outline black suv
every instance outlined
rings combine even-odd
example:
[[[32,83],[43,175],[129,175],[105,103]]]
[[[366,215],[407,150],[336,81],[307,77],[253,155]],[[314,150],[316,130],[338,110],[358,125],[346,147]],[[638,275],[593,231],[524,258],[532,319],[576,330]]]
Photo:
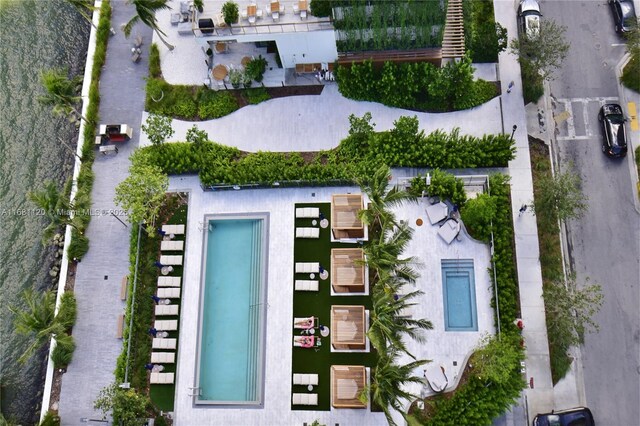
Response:
[[[533,423],[534,426],[595,426],[594,418],[590,410],[584,407],[580,407],[572,409],[554,412],[546,414],[539,414],[534,418]]]
[[[632,0],[607,0],[610,6],[613,14],[615,25],[615,32],[622,33],[630,31],[631,27],[637,22],[636,19],[633,2]]]
[[[601,122],[603,135],[602,149],[605,154],[611,157],[624,157],[627,153],[627,141],[625,128],[624,124],[626,120],[623,115],[620,105],[616,104],[605,104],[601,109],[598,117]]]

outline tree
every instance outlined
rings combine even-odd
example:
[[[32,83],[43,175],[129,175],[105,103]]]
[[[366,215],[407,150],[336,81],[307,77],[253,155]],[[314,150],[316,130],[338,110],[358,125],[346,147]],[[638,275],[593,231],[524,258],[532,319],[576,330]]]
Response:
[[[222,9],[224,20],[227,25],[231,25],[238,22],[239,15],[239,11],[238,4],[232,1],[228,1],[223,4]]]
[[[362,118],[358,117],[353,114],[349,115],[348,119],[350,124],[350,128],[348,132],[349,135],[362,135],[368,138],[374,131],[375,123],[371,124],[372,116],[370,112],[366,112]]]
[[[483,193],[474,198],[468,200],[461,210],[461,219],[468,231],[476,238],[486,242],[490,241],[492,223],[496,216],[497,212],[497,202],[495,198],[488,194]]]
[[[127,38],[129,37],[133,28],[136,23],[141,22],[149,27],[158,34],[160,39],[171,52],[175,47],[167,42],[164,38],[166,35],[159,27],[155,15],[157,11],[172,8],[167,4],[167,0],[127,0],[129,4],[133,5],[136,9],[136,13],[122,28],[124,33]]]
[[[153,236],[154,232],[155,219],[158,215],[165,198],[165,194],[168,188],[168,179],[167,175],[163,173],[161,168],[157,166],[146,164],[140,164],[130,166],[130,175],[116,187],[115,203],[127,211],[131,223],[145,223],[148,234]]]
[[[117,383],[113,383],[101,390],[98,397],[94,402],[94,409],[103,411],[103,420],[107,419],[107,415],[110,411],[113,418],[113,424],[123,424],[127,426],[144,425],[146,420],[146,411],[151,403],[148,396],[137,392],[135,389],[124,389],[119,387]]]
[[[586,202],[587,198],[580,190],[581,179],[574,171],[557,172],[553,177],[546,176],[540,179],[538,185],[540,190],[536,191],[533,205],[534,213],[542,218],[547,224],[552,225],[559,220],[564,221],[570,219],[575,219],[581,217],[587,208]]]
[[[32,191],[27,194],[29,200],[42,210],[49,223],[43,232],[42,244],[46,244],[61,227],[69,225],[82,234],[82,230],[80,224],[71,216],[75,206],[57,189],[56,183],[46,180],[44,188],[38,191]]]
[[[412,265],[417,264],[417,259],[413,257],[399,259],[412,237],[413,231],[408,224],[404,223],[397,226],[389,224],[382,229],[378,239],[372,239],[369,244],[363,247],[366,257],[366,263],[370,269],[374,271],[374,278],[378,280],[392,275],[398,277],[405,282],[413,283],[418,277],[417,273],[412,269]]]
[[[153,145],[160,145],[166,141],[169,137],[173,136],[174,132],[172,128],[172,118],[155,114],[149,114],[145,123],[141,127]]]
[[[82,98],[78,95],[82,82],[82,77],[78,76],[72,79],[67,78],[67,71],[62,69],[49,69],[41,73],[41,82],[46,92],[45,95],[38,97],[38,101],[43,104],[48,106],[52,106],[55,114],[68,117],[72,121],[78,118],[82,119],[88,124],[92,124],[81,113],[76,107]]]
[[[566,281],[557,280],[543,287],[543,294],[547,316],[547,324],[549,331],[549,338],[566,350],[571,346],[582,343],[585,334],[599,330],[599,326],[593,319],[602,306],[604,297],[602,293],[602,287],[598,284],[589,284],[588,277],[582,288],[578,288],[575,274],[571,274]]]
[[[23,303],[26,305],[26,310],[16,306],[10,306],[9,309],[16,316],[14,322],[16,332],[23,335],[31,336],[33,340],[32,342],[23,353],[19,359],[20,362],[24,363],[32,356],[35,351],[51,339],[52,336],[64,334],[65,328],[60,322],[56,320],[55,311],[56,295],[53,291],[48,291],[41,294],[36,293],[31,289],[27,289],[22,294]]]
[[[518,55],[521,65],[524,63],[532,69],[537,71],[541,76],[543,80],[547,80],[551,78],[554,71],[560,67],[568,52],[570,44],[565,41],[564,35],[566,31],[566,27],[558,25],[553,20],[546,19],[541,20],[539,33],[535,36],[530,36],[523,34],[520,39],[513,39],[510,46],[512,53]]]
[[[402,400],[418,399],[418,396],[404,390],[406,385],[412,383],[423,384],[423,378],[412,375],[414,370],[430,361],[426,360],[417,360],[405,365],[398,365],[394,363],[398,356],[398,352],[393,351],[387,356],[381,354],[376,367],[372,375],[372,383],[366,387],[359,395],[360,401],[366,404],[370,398],[377,405],[382,409],[390,426],[396,425],[391,415],[390,408],[396,410],[407,420],[407,415],[402,404]]]
[[[91,15],[97,9],[94,5],[94,0],[64,0],[73,6],[83,18],[87,20],[97,31],[97,28],[93,22]]]
[[[517,334],[508,334],[504,333],[500,336],[486,336],[480,342],[473,355],[471,362],[473,370],[473,374],[484,381],[490,381],[497,384],[507,383],[510,380],[514,370],[520,368],[520,361],[524,358],[518,341],[519,337]]]
[[[203,143],[208,141],[208,135],[206,131],[198,129],[196,125],[194,125],[189,129],[187,130],[186,137],[186,141],[194,144],[199,145]]]
[[[474,62],[493,62],[497,61],[498,55],[507,48],[508,44],[507,29],[498,23],[492,22],[484,22],[476,27],[476,31],[473,34],[470,47]],[[481,1],[477,3],[483,4]]]

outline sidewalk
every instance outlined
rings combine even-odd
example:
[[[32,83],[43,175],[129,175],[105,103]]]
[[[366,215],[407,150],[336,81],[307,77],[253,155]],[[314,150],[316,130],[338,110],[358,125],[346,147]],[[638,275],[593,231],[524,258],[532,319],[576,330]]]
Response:
[[[101,419],[101,413],[93,410],[93,403],[101,389],[113,382],[116,360],[122,349],[122,340],[116,337],[118,316],[124,312],[124,302],[119,298],[121,281],[129,271],[129,244],[131,227],[126,228],[107,211],[117,208],[113,201],[116,185],[127,176],[129,164],[128,157],[138,145],[141,114],[144,107],[144,79],[148,70],[148,51],[152,36],[151,29],[138,24],[133,31],[132,38],[137,34],[143,37],[142,58],[137,64],[131,61],[131,41],[125,39],[118,25],[128,21],[133,14],[133,8],[120,1],[112,3],[112,24],[119,32],[109,40],[106,60],[100,83],[100,123],[128,123],[134,128],[133,139],[119,146],[119,154],[106,156],[97,155],[93,167],[95,178],[92,194],[94,215],[86,233],[90,241],[90,250],[78,265],[74,290],[78,305],[78,317],[72,333],[77,346],[72,361],[62,379],[59,412],[64,424],[76,425],[82,423],[84,419]]]
[[[528,212],[518,216],[520,207],[524,204],[531,204],[533,197],[532,178],[528,143],[526,118],[523,102],[520,69],[516,56],[507,51],[500,54],[499,61],[500,75],[503,93],[503,112],[505,132],[510,131],[513,125],[518,125],[514,135],[517,149],[516,157],[509,165],[512,189],[512,204],[516,249],[516,257],[520,294],[521,315],[525,326],[523,332],[526,348],[526,378],[529,386],[525,391],[529,421],[538,413],[554,410],[554,391],[551,377],[544,302],[542,296],[542,280],[539,259],[539,248],[535,216]],[[501,2],[494,2],[496,21],[506,28],[510,38],[517,37],[516,18],[517,2]],[[506,93],[507,87],[510,81],[516,82],[510,94]]]

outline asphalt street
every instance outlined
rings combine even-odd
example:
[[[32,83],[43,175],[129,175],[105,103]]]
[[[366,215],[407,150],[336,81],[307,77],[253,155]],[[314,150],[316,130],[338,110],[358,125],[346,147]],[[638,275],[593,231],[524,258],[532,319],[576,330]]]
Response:
[[[562,170],[572,168],[582,176],[582,190],[588,198],[588,210],[583,218],[569,222],[567,227],[570,265],[580,283],[601,283],[605,300],[602,309],[594,319],[600,326],[600,332],[587,335],[581,349],[586,405],[592,410],[597,425],[626,426],[640,426],[640,216],[635,208],[633,193],[635,189],[631,155],[621,160],[607,158],[601,151],[601,135],[598,112],[601,105],[608,102],[619,102],[614,67],[625,52],[623,40],[615,34],[610,10],[605,1],[546,1],[540,6],[545,19],[553,19],[558,23],[567,27],[566,38],[571,44],[568,56],[550,85],[556,125],[556,157]]]

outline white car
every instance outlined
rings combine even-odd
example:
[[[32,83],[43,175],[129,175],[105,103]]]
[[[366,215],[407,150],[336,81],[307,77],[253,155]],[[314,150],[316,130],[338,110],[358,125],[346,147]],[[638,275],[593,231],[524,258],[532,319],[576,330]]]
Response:
[[[518,9],[518,22],[520,33],[521,35],[525,35],[530,38],[534,38],[537,37],[540,31],[540,19],[542,16],[538,2],[535,0],[522,0]]]

